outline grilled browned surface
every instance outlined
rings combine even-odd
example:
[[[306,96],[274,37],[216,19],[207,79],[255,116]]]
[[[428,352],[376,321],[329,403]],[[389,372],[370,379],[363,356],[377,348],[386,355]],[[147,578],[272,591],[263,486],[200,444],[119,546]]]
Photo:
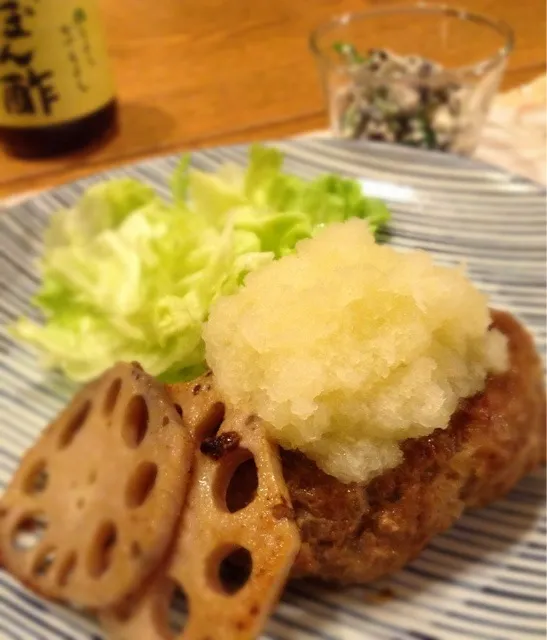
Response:
[[[493,324],[508,337],[511,367],[505,374],[490,377],[483,393],[463,402],[446,430],[439,429],[429,436],[403,442],[404,461],[397,467],[376,478],[368,484],[343,484],[318,469],[315,464],[298,452],[282,452],[283,467],[302,539],[302,547],[293,571],[294,576],[313,576],[345,583],[371,581],[400,568],[417,555],[433,536],[451,526],[465,508],[484,505],[504,495],[522,477],[545,460],[545,389],[541,364],[530,336],[511,314],[492,311]]]

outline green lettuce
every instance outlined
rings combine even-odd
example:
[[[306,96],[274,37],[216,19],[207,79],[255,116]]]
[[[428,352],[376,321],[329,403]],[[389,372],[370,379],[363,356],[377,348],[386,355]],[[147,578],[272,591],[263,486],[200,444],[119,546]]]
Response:
[[[251,148],[247,168],[226,163],[213,174],[190,168],[190,158],[185,155],[171,177],[172,202],[163,201],[149,186],[125,177],[91,186],[74,207],[54,213],[44,238],[44,253],[39,264],[42,284],[33,301],[43,314],[42,324],[23,317],[12,327],[12,333],[40,350],[45,366],[59,368],[69,377],[80,382],[93,378],[117,361],[139,361],[148,372],[169,381],[193,377],[204,369],[204,347],[200,331],[215,298],[235,292],[248,273],[277,258],[292,252],[298,240],[312,236],[320,226],[354,216],[366,219],[374,231],[386,223],[390,215],[382,203],[364,196],[358,182],[330,174],[309,182],[283,172],[283,156],[277,149],[256,145]]]

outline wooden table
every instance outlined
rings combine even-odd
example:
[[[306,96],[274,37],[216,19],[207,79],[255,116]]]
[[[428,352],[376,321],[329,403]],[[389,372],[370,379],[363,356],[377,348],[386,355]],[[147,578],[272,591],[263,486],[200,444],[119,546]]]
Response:
[[[120,133],[104,145],[63,158],[44,161],[23,161],[0,155],[0,196],[53,185],[111,166],[154,154],[231,142],[284,136],[326,126],[326,116],[314,61],[308,50],[307,35],[319,23],[338,13],[387,4],[386,0],[193,0],[101,0],[117,82],[121,111]],[[515,86],[543,72],[545,68],[545,0],[463,0],[460,5],[472,10],[497,16],[512,25],[516,33],[517,44],[504,80],[504,88]]]

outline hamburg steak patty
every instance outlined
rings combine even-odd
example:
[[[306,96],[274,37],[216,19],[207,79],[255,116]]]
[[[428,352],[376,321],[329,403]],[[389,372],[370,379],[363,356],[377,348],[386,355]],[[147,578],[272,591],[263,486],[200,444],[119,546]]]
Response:
[[[294,566],[293,577],[312,576],[344,583],[360,583],[370,581],[397,570],[418,555],[433,536],[451,526],[466,508],[484,505],[504,495],[520,479],[545,459],[545,389],[541,362],[530,336],[514,317],[507,313],[492,310],[493,325],[509,339],[510,368],[506,373],[489,377],[483,393],[462,401],[447,429],[438,429],[429,436],[403,441],[404,461],[366,484],[344,484],[319,469],[312,461],[296,451],[282,451],[283,469],[302,539],[302,548]]]

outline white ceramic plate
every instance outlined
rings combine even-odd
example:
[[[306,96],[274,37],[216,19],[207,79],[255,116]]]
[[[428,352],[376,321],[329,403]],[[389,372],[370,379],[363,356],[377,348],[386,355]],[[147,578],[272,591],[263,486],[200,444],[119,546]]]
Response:
[[[521,482],[508,496],[489,507],[466,514],[454,528],[435,539],[418,559],[398,574],[367,587],[338,590],[301,583],[290,585],[266,630],[264,638],[306,640],[356,640],[378,638],[426,640],[457,639],[510,639],[546,638],[545,567],[545,473],[542,468]],[[402,248],[424,248],[446,263],[465,262],[472,280],[491,297],[492,305],[516,313],[534,334],[540,351],[545,350],[545,191],[536,185],[466,159],[387,146],[310,139],[276,143],[287,155],[286,168],[305,177],[325,172],[337,172],[361,179],[368,193],[385,198],[394,216],[389,241]],[[176,157],[165,157],[103,174],[49,191],[11,208],[0,216],[0,453],[0,486],[5,484],[16,467],[19,456],[68,399],[74,388],[58,375],[41,372],[33,353],[11,340],[5,327],[22,313],[30,313],[29,297],[38,284],[34,263],[49,214],[62,206],[70,205],[87,186],[110,175],[131,175],[149,182],[167,196],[166,178],[176,163]],[[91,618],[41,601],[0,570],[0,638],[8,640],[36,639],[89,640],[103,637]],[[197,152],[192,162],[202,169],[212,169],[225,159],[245,163],[246,147],[240,146]]]

